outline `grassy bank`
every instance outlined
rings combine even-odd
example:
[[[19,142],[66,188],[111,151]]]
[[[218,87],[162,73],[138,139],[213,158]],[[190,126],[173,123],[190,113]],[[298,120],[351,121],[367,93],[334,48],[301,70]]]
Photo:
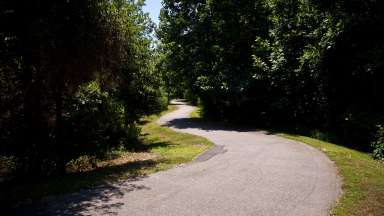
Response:
[[[325,153],[329,158],[335,162],[343,179],[343,194],[340,200],[332,212],[332,215],[353,216],[379,216],[384,215],[384,163],[373,160],[368,154],[357,151],[341,146],[315,139],[303,136],[284,134],[279,134],[283,137],[305,143],[319,149]]]
[[[343,179],[343,194],[336,206],[332,211],[332,215],[345,216],[380,216],[384,215],[384,163],[372,159],[372,158],[369,154],[361,152],[342,146],[323,141],[309,137],[289,134],[278,134],[281,136],[290,139],[302,142],[319,149],[325,153],[335,163],[338,168],[339,172]],[[201,108],[197,108],[189,117],[202,120],[201,117],[202,112]]]
[[[156,165],[151,171],[157,171],[167,169],[176,165],[179,164],[188,162],[192,160],[197,156],[210,148],[214,144],[205,138],[189,134],[176,132],[168,128],[162,127],[156,124],[156,120],[157,120],[159,116],[150,116],[145,119],[148,123],[145,124],[142,128],[142,139],[143,143],[151,149],[151,152],[157,154]],[[170,106],[169,110],[173,110],[174,108]]]
[[[201,119],[203,114],[202,112],[203,112],[202,108],[200,106],[198,107],[194,110],[194,111],[190,113],[190,118],[197,119]]]
[[[12,205],[19,201],[28,202],[36,200],[46,196],[62,194],[79,191],[81,189],[91,188],[101,184],[108,184],[112,182],[138,177],[144,177],[155,172],[168,169],[178,164],[189,162],[206,150],[213,144],[206,139],[188,134],[179,133],[166,128],[161,127],[155,123],[160,116],[172,111],[176,108],[170,105],[168,110],[158,115],[154,115],[143,118],[141,124],[142,132],[140,138],[142,151],[134,152],[130,152],[122,149],[110,152],[105,159],[95,161],[96,166],[92,166],[86,162],[90,157],[85,156],[74,162],[72,170],[69,174],[55,178],[19,180],[8,184],[0,184],[0,188],[2,192],[0,196],[1,205]]]

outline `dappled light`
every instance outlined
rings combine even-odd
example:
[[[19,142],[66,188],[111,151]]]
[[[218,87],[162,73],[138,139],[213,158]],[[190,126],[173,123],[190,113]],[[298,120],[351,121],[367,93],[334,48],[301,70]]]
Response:
[[[380,0],[64,0],[0,0],[0,215],[228,215],[325,216],[329,214],[344,216],[384,216],[384,1]]]

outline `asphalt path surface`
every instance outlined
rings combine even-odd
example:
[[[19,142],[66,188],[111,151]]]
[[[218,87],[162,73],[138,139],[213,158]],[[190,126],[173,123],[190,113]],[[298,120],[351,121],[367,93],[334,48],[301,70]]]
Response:
[[[193,162],[181,165],[166,171],[159,172],[144,178],[105,185],[91,190],[86,190],[73,194],[50,198],[37,207],[24,209],[17,213],[28,215],[32,213],[44,215],[126,215],[177,216],[188,215],[225,216],[256,215],[267,216],[272,215],[291,216],[326,216],[341,194],[341,182],[334,164],[320,151],[304,144],[282,138],[278,136],[262,131],[242,129],[233,129],[213,124],[189,120],[189,114],[196,108],[177,101],[178,110],[160,117],[158,123],[178,131],[203,136],[215,143],[214,147],[196,158]]]

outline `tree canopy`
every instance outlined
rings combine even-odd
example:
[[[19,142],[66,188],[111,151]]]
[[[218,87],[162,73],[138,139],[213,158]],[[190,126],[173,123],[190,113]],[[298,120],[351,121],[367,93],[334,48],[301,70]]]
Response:
[[[160,79],[155,75],[151,33],[154,27],[147,14],[142,12],[143,1],[123,0],[77,0],[47,1],[49,0],[17,1],[1,1],[0,20],[1,24],[0,35],[0,98],[1,156],[14,156],[19,164],[18,170],[19,174],[48,175],[65,171],[65,163],[84,154],[101,154],[114,147],[125,146],[132,149],[140,131],[135,124],[142,115],[160,111],[165,105],[160,88]]]
[[[384,2],[376,0],[333,0],[164,0],[158,29],[142,9],[145,1],[125,0],[33,0],[29,1],[5,0],[0,3],[0,152],[0,156],[17,161],[16,173],[20,175],[52,175],[65,172],[66,163],[83,155],[94,155],[98,157],[115,148],[133,149],[137,147],[140,130],[137,123],[143,115],[159,112],[165,109],[171,97],[184,97],[202,106],[204,115],[209,118],[233,122],[247,123],[258,127],[278,129],[289,129],[330,139],[364,150],[373,150],[377,156],[384,155],[382,140],[384,120],[384,103],[382,98],[384,75]],[[152,35],[154,31],[159,40],[154,42]]]
[[[158,34],[167,55],[166,60],[165,71],[170,72],[181,78],[188,92],[193,92],[192,98],[199,98],[207,117],[238,122],[245,122],[260,126],[291,128],[303,131],[324,131],[332,133],[341,142],[366,150],[370,149],[370,143],[379,126],[383,124],[383,68],[384,56],[382,50],[383,42],[383,2],[356,0],[350,1],[284,0],[259,0],[255,1],[213,0],[165,0]]]

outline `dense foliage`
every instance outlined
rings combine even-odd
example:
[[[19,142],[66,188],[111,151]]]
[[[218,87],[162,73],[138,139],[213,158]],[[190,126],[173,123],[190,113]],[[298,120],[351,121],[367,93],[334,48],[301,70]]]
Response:
[[[312,130],[328,132],[340,142],[365,150],[371,150],[371,142],[377,138],[377,125],[382,125],[384,120],[384,102],[382,94],[384,90],[384,52],[384,6],[382,1],[348,0],[325,1],[315,0],[179,0],[164,0],[164,7],[161,13],[161,22],[158,34],[161,40],[166,59],[162,69],[167,77],[171,74],[184,82],[169,82],[172,86],[183,85],[187,92],[194,92],[193,97],[200,99],[206,115],[213,118],[252,123],[261,126],[292,128],[308,132]]]
[[[142,115],[159,111],[166,105],[160,90],[159,77],[155,75],[151,34],[154,26],[148,17],[141,9],[144,1],[124,0],[33,0],[29,1],[5,0],[0,3],[0,116],[0,157],[5,160],[11,158],[16,167],[17,175],[47,175],[64,172],[67,162],[85,154],[98,156],[115,147],[124,147],[132,149],[139,132],[136,122]]]
[[[379,125],[376,133],[373,140],[372,144],[373,154],[373,158],[380,160],[384,160],[384,127],[380,125]]]

